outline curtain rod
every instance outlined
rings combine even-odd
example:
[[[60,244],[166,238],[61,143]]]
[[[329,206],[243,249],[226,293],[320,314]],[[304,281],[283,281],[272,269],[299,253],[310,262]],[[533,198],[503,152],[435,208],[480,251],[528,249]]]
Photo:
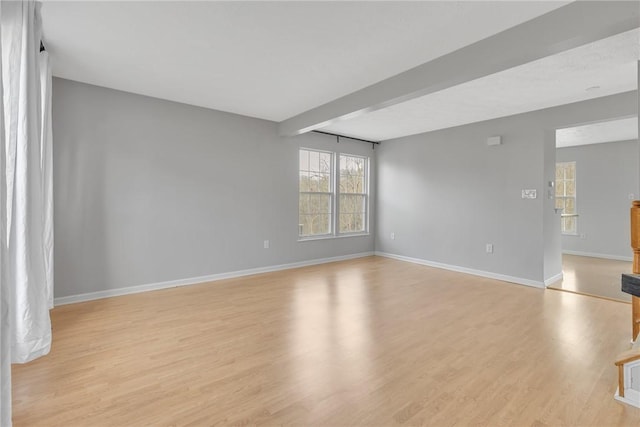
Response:
[[[323,131],[313,130],[312,132],[336,137],[338,144],[340,138],[344,138],[353,140],[372,144],[372,147],[375,148],[375,145],[379,145],[381,143],[378,141],[374,141],[358,138],[346,136]]]

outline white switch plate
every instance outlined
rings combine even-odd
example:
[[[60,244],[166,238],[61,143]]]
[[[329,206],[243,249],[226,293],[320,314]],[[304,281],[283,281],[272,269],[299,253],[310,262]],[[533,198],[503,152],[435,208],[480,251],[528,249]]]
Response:
[[[493,245],[491,244],[486,244],[486,252],[489,253],[493,253]]]
[[[392,232],[390,235],[391,240],[395,240],[395,233]]]
[[[633,193],[629,193],[628,195],[628,199],[630,200],[634,200],[635,198]]]
[[[269,249],[270,245],[270,241],[268,240],[264,240],[264,241],[263,245],[264,249]]]
[[[521,195],[522,193],[522,199],[536,199],[537,197],[537,193],[536,189],[523,189]]]

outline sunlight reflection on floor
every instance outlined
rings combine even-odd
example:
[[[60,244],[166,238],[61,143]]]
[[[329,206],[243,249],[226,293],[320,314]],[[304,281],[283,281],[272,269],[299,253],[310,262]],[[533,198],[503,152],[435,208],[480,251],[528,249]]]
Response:
[[[627,302],[631,302],[631,296],[621,291],[621,274],[631,272],[632,262],[570,255],[565,254],[563,257],[563,281],[552,284],[549,288],[569,291],[613,299]]]

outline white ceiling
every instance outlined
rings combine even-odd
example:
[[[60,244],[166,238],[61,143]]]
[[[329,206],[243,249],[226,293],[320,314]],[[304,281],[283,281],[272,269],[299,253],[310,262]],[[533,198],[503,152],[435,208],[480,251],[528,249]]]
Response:
[[[638,118],[635,117],[596,123],[580,126],[556,130],[556,146],[558,148],[592,144],[633,140],[638,138]]]
[[[471,2],[210,2],[165,1],[119,2],[82,1],[72,2],[46,1],[42,8],[44,40],[52,58],[55,76],[126,91],[276,121],[280,121],[392,76],[562,6],[568,2],[521,1]],[[340,124],[345,133],[379,139],[419,131],[426,117],[438,119],[441,124],[453,124],[451,112],[434,112],[431,101],[421,99],[392,109]],[[463,105],[447,107],[466,120],[478,120],[480,109],[497,100],[506,105],[491,114],[512,114],[513,109],[529,108],[541,100],[533,98],[528,105],[519,97],[488,90],[488,84],[513,84],[518,74],[508,74],[480,85],[486,91],[465,87],[452,95],[468,99]],[[616,80],[603,82],[603,93],[627,87],[625,65],[616,63],[615,69],[605,75]],[[538,80],[557,79],[557,74],[538,68],[528,70]],[[568,94],[560,94],[553,102],[569,99]],[[618,61],[622,54],[617,50],[611,59]]]
[[[637,89],[636,63],[640,55],[640,30],[636,29],[577,48],[573,49],[437,92],[348,120],[335,123],[321,130],[373,140],[383,140],[521,113]]]

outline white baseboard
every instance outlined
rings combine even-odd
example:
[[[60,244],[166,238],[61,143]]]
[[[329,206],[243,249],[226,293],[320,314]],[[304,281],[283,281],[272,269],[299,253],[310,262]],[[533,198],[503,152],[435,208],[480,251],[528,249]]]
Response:
[[[633,261],[633,257],[627,257],[623,256],[606,254],[577,251],[567,250],[562,251],[563,254],[581,256],[608,259],[622,261]]]
[[[106,290],[62,297],[54,298],[54,305],[56,306],[105,298],[125,295],[170,288],[204,283],[245,276],[278,271],[314,265],[347,260],[375,255],[373,251],[353,254],[310,260],[285,264],[255,268],[237,271],[161,282]]]
[[[553,276],[544,280],[544,284],[546,288],[547,287],[554,283],[563,279],[563,274],[561,271],[560,273]]]
[[[376,251],[375,255],[409,262],[447,270],[483,277],[523,285],[540,288],[545,288],[545,282],[527,279],[479,270],[458,266],[452,265],[416,258]]]

